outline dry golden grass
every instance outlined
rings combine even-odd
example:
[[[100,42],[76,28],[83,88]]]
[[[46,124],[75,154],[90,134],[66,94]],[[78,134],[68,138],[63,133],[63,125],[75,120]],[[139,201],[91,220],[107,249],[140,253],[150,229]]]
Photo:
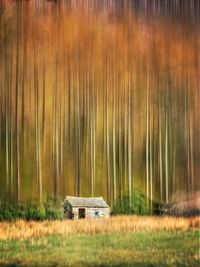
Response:
[[[145,232],[168,231],[185,231],[191,229],[196,229],[200,227],[200,217],[185,218],[163,217],[152,217],[148,216],[144,217],[134,216],[118,216],[107,219],[96,219],[91,220],[91,219],[72,221],[45,221],[41,222],[31,221],[25,221],[21,220],[14,222],[0,222],[0,240],[21,239],[38,238],[42,236],[55,235],[66,235],[66,236],[74,234],[91,234],[89,235],[98,234],[118,233],[137,232]]]

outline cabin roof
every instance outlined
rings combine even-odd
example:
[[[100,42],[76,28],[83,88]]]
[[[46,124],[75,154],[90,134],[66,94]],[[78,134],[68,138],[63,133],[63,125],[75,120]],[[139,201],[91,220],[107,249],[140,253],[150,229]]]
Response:
[[[84,197],[80,197],[66,196],[65,201],[67,201],[72,205],[70,206],[77,207],[90,207],[105,208],[109,208],[108,204],[106,203],[102,197],[88,198]]]

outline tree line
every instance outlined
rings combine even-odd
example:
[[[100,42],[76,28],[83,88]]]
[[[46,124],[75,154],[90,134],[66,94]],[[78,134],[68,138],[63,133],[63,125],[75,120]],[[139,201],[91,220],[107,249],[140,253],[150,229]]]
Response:
[[[150,207],[154,198],[168,203],[172,195],[178,191],[193,192],[199,189],[200,120],[199,113],[199,30],[194,5],[191,4],[190,14],[185,22],[170,15],[186,8],[177,2],[177,7],[168,6],[170,12],[165,11],[164,18],[154,16],[151,10],[143,14],[130,8],[133,1],[125,1],[127,5],[121,6],[119,1],[102,1],[108,3],[98,10],[99,1],[95,1],[97,7],[93,9],[90,1],[76,1],[69,8],[68,1],[61,1],[57,4],[49,1],[11,1],[7,6],[6,1],[0,17],[0,181],[0,198],[18,202],[31,198],[36,199],[40,202],[50,193],[57,199],[67,194],[82,196],[90,196],[103,195],[109,203],[114,203],[128,193],[130,204],[133,190],[139,189],[145,193]],[[162,6],[158,1],[156,7]]]

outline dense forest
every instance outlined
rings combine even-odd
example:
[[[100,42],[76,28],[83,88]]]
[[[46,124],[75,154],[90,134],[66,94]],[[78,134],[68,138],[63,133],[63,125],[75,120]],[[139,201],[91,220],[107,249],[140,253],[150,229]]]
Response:
[[[37,199],[39,203],[49,195],[62,199],[66,194],[81,196],[103,196],[111,204],[126,194],[130,196],[135,189],[141,190],[150,201],[156,199],[167,203],[173,195],[179,192],[192,192],[200,190],[200,30],[200,0],[139,1],[135,0],[40,0],[18,1],[0,0],[0,200],[20,202],[29,199]]]

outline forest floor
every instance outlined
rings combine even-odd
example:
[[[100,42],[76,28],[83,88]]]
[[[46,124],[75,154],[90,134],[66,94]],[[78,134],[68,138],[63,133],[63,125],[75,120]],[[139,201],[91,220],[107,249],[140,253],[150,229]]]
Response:
[[[117,267],[122,266],[151,267],[169,267],[182,266],[195,267],[200,266],[200,230],[199,232],[200,221],[199,217],[189,219],[164,217],[165,218],[128,216],[117,216],[109,219],[69,221],[59,221],[29,222],[22,221],[12,222],[4,222],[0,223],[0,266],[95,266],[113,266]]]

